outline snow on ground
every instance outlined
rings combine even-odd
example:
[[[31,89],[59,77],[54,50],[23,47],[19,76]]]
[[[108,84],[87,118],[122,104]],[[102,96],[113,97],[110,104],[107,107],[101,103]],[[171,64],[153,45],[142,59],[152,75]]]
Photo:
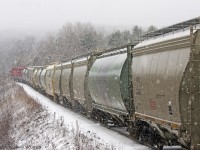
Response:
[[[9,150],[11,149],[24,150],[28,149],[33,150],[39,149],[44,150],[97,150],[95,149],[102,150],[118,149],[113,146],[103,143],[102,143],[96,135],[90,132],[85,135],[79,132],[79,126],[65,125],[62,117],[57,117],[53,114],[50,113],[44,108],[25,92],[21,86],[17,86],[13,83],[9,84],[6,83],[2,85],[4,90],[0,90],[0,104],[1,102],[0,109],[0,150]]]
[[[87,136],[91,136],[91,138],[95,138],[98,139],[98,142],[101,141],[100,143],[105,143],[109,146],[113,147],[114,149],[127,150],[145,150],[150,149],[142,145],[135,142],[134,141],[106,128],[85,118],[80,115],[73,112],[57,104],[33,89],[27,85],[21,83],[17,83],[23,87],[27,94],[29,95],[36,100],[45,107],[50,113],[54,114],[57,119],[62,118],[64,122],[65,126],[75,127],[76,129],[79,129],[82,134],[83,135]],[[78,123],[78,128],[76,128],[76,127]]]
[[[26,92],[19,86],[14,85],[7,91],[6,89],[5,99],[1,100],[0,115],[0,149],[5,150],[15,149],[24,150],[28,149],[33,150],[39,149],[44,150],[54,150],[52,149],[61,150],[76,150],[78,146],[75,138],[77,134],[73,131],[75,130],[65,126],[64,126],[61,119],[57,119],[46,110],[42,106],[36,102],[29,96],[27,96]],[[88,146],[93,146],[93,143],[88,140]],[[2,131],[5,129],[6,133]],[[2,115],[5,116],[2,119]]]

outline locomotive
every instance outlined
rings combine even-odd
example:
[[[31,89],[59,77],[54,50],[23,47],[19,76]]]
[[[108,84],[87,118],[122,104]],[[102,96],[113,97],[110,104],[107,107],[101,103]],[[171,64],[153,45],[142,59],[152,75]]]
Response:
[[[13,79],[14,80],[18,81],[22,81],[22,73],[23,69],[27,68],[24,66],[15,66],[17,67],[13,67],[10,71],[10,74]]]
[[[147,33],[141,37],[144,39],[136,45],[129,45],[101,52],[91,53],[63,62],[58,62],[48,66],[27,67],[22,70],[22,74],[20,78],[26,83],[46,94],[59,104],[84,114],[89,117],[106,124],[111,123],[116,126],[126,126],[130,135],[136,138],[141,142],[145,142],[153,145],[157,145],[157,149],[163,149],[163,145],[180,145],[188,149],[200,150],[200,18],[195,18],[190,20],[167,27],[153,32]]]

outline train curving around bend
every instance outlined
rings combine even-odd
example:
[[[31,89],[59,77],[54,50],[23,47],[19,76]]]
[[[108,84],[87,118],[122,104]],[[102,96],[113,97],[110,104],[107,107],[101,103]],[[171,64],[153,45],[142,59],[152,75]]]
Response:
[[[140,141],[155,145],[162,150],[164,145],[180,145],[188,149],[200,150],[200,24],[200,18],[196,18],[191,20],[180,23],[143,35],[144,40],[135,45],[131,45],[101,52],[92,53],[63,62],[60,62],[47,66],[14,67],[15,73],[18,68],[22,70],[22,74],[17,76],[11,73],[13,77],[28,84],[51,97],[58,103],[64,106],[80,112],[87,116],[106,124],[111,124],[115,126],[126,126],[130,135],[136,138]]]

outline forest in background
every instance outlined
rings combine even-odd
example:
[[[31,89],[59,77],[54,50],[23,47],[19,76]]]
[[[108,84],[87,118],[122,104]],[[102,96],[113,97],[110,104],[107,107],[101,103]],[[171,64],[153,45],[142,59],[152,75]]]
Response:
[[[4,74],[8,74],[11,67],[14,66],[31,66],[46,65],[57,61],[61,61],[73,58],[84,54],[89,52],[100,51],[121,46],[138,41],[138,37],[144,33],[153,31],[157,29],[155,26],[149,26],[146,30],[141,27],[136,25],[129,30],[116,30],[110,33],[103,30],[98,30],[98,28],[93,25],[89,23],[66,23],[61,29],[54,33],[49,33],[42,39],[38,39],[33,36],[28,36],[22,39],[18,38],[2,40],[0,43],[0,53],[1,51],[0,59],[0,75]]]

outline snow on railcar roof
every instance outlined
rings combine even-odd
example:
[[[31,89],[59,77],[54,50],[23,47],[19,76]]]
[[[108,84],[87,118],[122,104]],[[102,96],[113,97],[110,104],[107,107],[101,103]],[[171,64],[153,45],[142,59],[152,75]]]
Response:
[[[54,64],[49,66],[45,69],[47,70],[50,70],[54,68],[56,65],[57,64]]]
[[[30,66],[26,68],[29,70],[33,70],[34,68],[34,66]]]
[[[74,62],[79,62],[87,60],[88,58],[89,57],[91,57],[89,56],[87,57],[85,57],[80,58],[72,60]]]
[[[61,63],[56,66],[57,67],[65,66],[66,65],[71,64],[71,61],[69,61]]]
[[[123,48],[109,52],[106,52],[100,55],[100,57],[104,56],[108,56],[112,54],[117,54],[118,53],[127,51],[127,48]]]
[[[154,44],[161,42],[163,42],[169,40],[183,37],[191,35],[190,34],[190,28],[184,28],[186,29],[176,30],[178,31],[168,33],[163,35],[157,36],[153,38],[146,40],[143,41],[135,46],[134,49],[149,45]],[[198,25],[196,25],[195,29],[200,29],[200,24]],[[195,31],[196,30],[192,31],[195,32]]]
[[[163,28],[155,31],[149,32],[143,35],[141,35],[141,38],[147,38],[147,40],[142,41],[142,42],[135,46],[135,48],[136,48],[148,45],[153,44],[164,41],[185,36],[190,35],[190,26],[191,26],[195,29],[200,29],[200,17],[196,17],[198,18],[195,18],[179,23]]]

